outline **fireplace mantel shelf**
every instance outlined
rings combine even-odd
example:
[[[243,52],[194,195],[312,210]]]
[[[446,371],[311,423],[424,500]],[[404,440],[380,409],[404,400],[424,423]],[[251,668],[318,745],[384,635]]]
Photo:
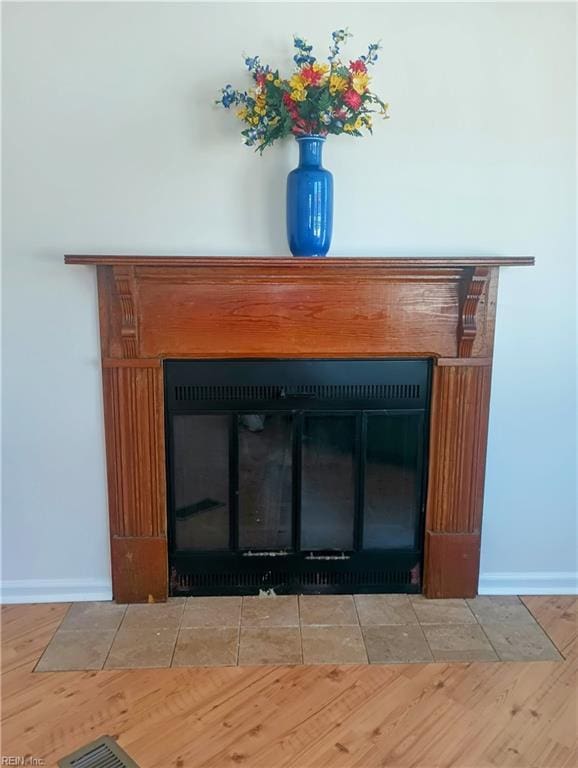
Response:
[[[427,495],[425,517],[424,593],[429,597],[472,597],[477,591],[489,404],[499,267],[534,265],[530,257],[394,257],[305,259],[273,257],[200,257],[101,255],[67,255],[66,264],[95,265],[97,270],[108,476],[113,592],[118,603],[166,600],[169,585],[167,528],[164,365],[166,360],[245,359],[430,359],[431,389]]]
[[[336,257],[317,258],[253,257],[215,256],[211,257],[187,256],[94,255],[65,255],[65,263],[73,265],[87,265],[141,267],[249,267],[253,268],[274,267],[290,267],[296,269],[305,269],[366,268],[370,269],[383,268],[432,268],[527,266],[534,265],[534,258],[523,256],[429,257]]]

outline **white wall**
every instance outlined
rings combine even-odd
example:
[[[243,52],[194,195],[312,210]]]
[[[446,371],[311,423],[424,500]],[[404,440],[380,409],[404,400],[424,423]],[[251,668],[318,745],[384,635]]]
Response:
[[[267,4],[11,3],[3,5],[4,151],[4,449],[3,574],[6,600],[107,596],[110,584],[95,279],[92,269],[62,265],[64,252],[175,254],[287,254],[284,230],[284,177],[297,160],[291,140],[260,158],[241,146],[235,119],[210,104],[220,84],[245,82],[240,52],[258,52],[276,66],[288,67],[292,32],[300,32],[325,50],[331,30],[348,24],[356,36],[350,44],[352,56],[377,37],[385,44],[374,88],[391,103],[391,121],[377,125],[373,139],[330,138],[325,163],[334,172],[336,185],[334,255],[483,254],[535,255],[537,267],[501,270],[483,539],[482,588],[486,591],[571,591],[576,567],[574,401],[575,223],[575,9],[572,4]]]

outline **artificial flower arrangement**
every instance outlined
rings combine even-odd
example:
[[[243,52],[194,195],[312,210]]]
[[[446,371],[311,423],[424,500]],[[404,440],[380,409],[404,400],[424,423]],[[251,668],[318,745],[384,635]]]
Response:
[[[351,36],[346,28],[332,32],[332,43],[327,63],[319,63],[312,53],[312,46],[300,37],[294,37],[296,71],[287,79],[281,78],[279,71],[262,64],[258,56],[245,58],[245,63],[255,82],[254,88],[244,91],[235,90],[231,85],[225,85],[217,102],[226,108],[236,107],[237,115],[246,127],[241,131],[245,144],[262,151],[279,139],[291,134],[297,137],[311,135],[324,137],[330,134],[338,135],[344,133],[353,136],[361,136],[363,130],[372,131],[372,116],[376,112],[387,118],[387,104],[369,90],[370,78],[368,68],[377,62],[380,43],[370,43],[367,53],[345,64],[340,60],[340,46]]]

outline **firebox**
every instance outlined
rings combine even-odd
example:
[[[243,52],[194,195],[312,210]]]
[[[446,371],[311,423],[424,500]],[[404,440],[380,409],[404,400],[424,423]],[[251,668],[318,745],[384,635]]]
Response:
[[[168,483],[170,588],[172,595],[253,594],[266,589],[279,593],[418,592],[421,586],[430,376],[429,360],[289,360],[165,361]]]

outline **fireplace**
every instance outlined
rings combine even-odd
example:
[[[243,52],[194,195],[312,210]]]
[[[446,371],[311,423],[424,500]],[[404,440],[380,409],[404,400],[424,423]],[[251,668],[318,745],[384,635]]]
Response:
[[[67,256],[66,263],[97,266],[113,594],[118,602],[163,601],[171,591],[254,590],[258,579],[287,590],[340,591],[345,572],[357,571],[355,589],[421,589],[427,597],[472,597],[477,593],[491,371],[499,268],[533,263],[533,259],[520,257],[329,258],[319,259],[111,256]],[[387,472],[407,480],[405,521],[396,532],[384,524],[386,507],[371,506],[382,493]],[[405,404],[422,415],[404,415],[386,388],[414,383],[396,378],[396,366],[410,365],[420,372],[420,403]],[[226,467],[204,485],[186,485],[187,462],[201,474],[214,456]],[[243,378],[220,379],[224,364],[245,365]],[[358,400],[331,397],[331,387],[357,387]],[[241,571],[246,574],[247,584],[224,583]],[[167,457],[180,439],[182,458],[170,457],[167,475]],[[171,393],[170,377],[184,372],[184,380]],[[278,517],[261,517],[264,499]],[[390,482],[387,510],[398,505]],[[207,381],[189,377],[187,370],[204,371]],[[363,378],[355,365],[380,372]],[[305,370],[332,372],[321,381]],[[319,497],[323,487],[335,491],[332,499]],[[323,526],[329,506],[335,525]],[[218,388],[217,398],[202,390],[202,386]],[[282,380],[272,374],[286,364]],[[270,387],[261,394],[245,388]],[[407,456],[394,455],[405,444]],[[239,564],[232,572],[225,560]],[[207,433],[201,442],[190,437]],[[319,506],[324,516],[310,513]]]
[[[168,532],[171,594],[254,594],[264,589],[279,592],[421,592],[430,363],[426,360],[276,360],[230,361],[166,361],[164,366],[168,475]]]

